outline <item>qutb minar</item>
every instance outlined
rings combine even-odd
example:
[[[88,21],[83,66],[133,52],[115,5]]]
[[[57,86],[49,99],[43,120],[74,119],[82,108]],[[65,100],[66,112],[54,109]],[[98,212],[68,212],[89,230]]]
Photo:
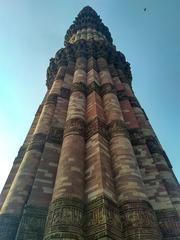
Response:
[[[51,60],[47,72],[47,92],[38,109],[25,141],[19,151],[1,194],[0,231],[0,240],[56,240],[60,239],[79,240],[111,239],[116,240],[180,240],[180,188],[168,158],[152,128],[144,111],[134,94],[131,83],[132,80],[130,66],[123,54],[116,50],[109,31],[95,11],[90,7],[84,7],[65,35],[65,47],[59,50]]]

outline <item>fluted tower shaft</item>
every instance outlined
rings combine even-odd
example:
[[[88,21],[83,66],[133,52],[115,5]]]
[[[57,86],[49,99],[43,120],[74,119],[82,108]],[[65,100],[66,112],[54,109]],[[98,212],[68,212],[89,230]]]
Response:
[[[46,240],[69,239],[90,240],[101,239],[124,240],[180,240],[180,190],[169,160],[152,128],[144,111],[133,92],[130,65],[123,54],[115,49],[110,32],[95,11],[90,7],[85,7],[78,15],[65,36],[64,48],[60,49],[51,60],[47,72],[47,92],[43,101],[38,110],[29,132],[14,164],[1,195],[0,230],[0,240]]]

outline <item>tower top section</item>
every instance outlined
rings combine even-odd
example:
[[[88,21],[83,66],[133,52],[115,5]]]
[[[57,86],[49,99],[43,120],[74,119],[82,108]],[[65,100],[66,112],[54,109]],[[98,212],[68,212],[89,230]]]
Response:
[[[65,47],[69,44],[77,42],[79,40],[98,41],[103,41],[108,44],[112,44],[112,38],[110,33],[108,27],[103,24],[101,19],[100,17],[96,12],[96,11],[89,6],[87,6],[83,8],[75,19],[73,23],[68,30],[65,36]]]
[[[61,65],[70,65],[70,63],[75,62],[78,57],[84,57],[87,59],[93,58],[96,60],[100,58],[104,58],[111,67],[111,73],[114,77],[119,76],[122,82],[126,82],[131,86],[132,77],[131,75],[130,64],[126,60],[124,54],[116,50],[116,48],[113,44],[112,38],[108,28],[103,24],[101,19],[94,9],[88,6],[86,6],[81,10],[68,30],[65,36],[65,47],[57,51],[54,58],[51,58],[49,66],[47,70],[47,79],[46,83],[49,90],[50,89],[58,71]]]

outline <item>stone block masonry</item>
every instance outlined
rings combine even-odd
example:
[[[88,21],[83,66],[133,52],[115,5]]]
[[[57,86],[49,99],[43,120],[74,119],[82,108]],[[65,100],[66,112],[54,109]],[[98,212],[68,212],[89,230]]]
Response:
[[[36,114],[31,127],[14,163],[1,195],[0,206],[0,240],[93,240],[180,240],[180,190],[169,160],[158,139],[144,111],[133,92],[130,66],[124,55],[115,48],[110,32],[95,11],[90,7],[85,7],[78,15],[65,36],[65,47],[59,50],[51,60],[47,72],[47,92]]]

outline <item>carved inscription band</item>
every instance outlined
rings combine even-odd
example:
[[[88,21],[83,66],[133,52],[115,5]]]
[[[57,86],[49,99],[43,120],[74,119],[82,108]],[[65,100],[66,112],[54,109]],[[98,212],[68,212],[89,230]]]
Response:
[[[45,236],[44,240],[59,239],[83,239],[84,234],[82,230],[83,222],[84,208],[84,204],[80,200],[73,198],[72,199],[68,198],[60,198],[51,203],[48,214],[45,231]]]
[[[83,119],[79,118],[74,118],[67,120],[67,121],[65,125],[64,136],[64,137],[68,135],[79,135],[84,137],[85,135],[85,121]]]
[[[141,236],[140,240],[141,239],[148,240],[158,240],[162,239],[161,236],[159,228],[158,230],[158,225],[155,213],[149,203],[145,201],[128,201],[123,203],[119,206],[121,222],[122,222],[122,229],[123,237],[128,240],[136,240]]]

